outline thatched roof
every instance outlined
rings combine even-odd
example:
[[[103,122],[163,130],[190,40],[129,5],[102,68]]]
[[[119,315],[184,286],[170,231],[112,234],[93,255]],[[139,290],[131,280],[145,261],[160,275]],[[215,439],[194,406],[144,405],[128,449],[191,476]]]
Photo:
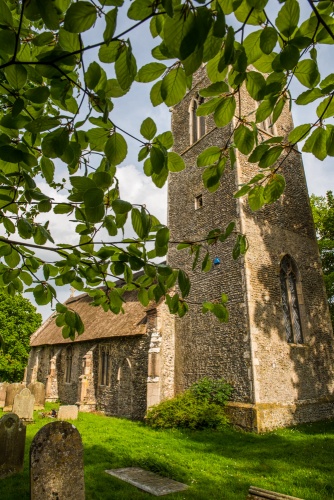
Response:
[[[120,313],[116,315],[110,311],[106,312],[100,307],[96,307],[92,306],[92,298],[87,294],[83,294],[69,299],[64,303],[79,314],[85,326],[85,330],[83,334],[75,338],[74,342],[78,342],[92,340],[127,336],[142,335],[146,333],[146,308],[142,306],[138,300],[135,292],[126,292],[123,297],[125,301],[123,308],[124,314]],[[62,335],[62,329],[58,327],[55,322],[55,313],[31,336],[30,344],[32,347],[44,345],[62,344],[71,343],[71,339],[64,339]]]

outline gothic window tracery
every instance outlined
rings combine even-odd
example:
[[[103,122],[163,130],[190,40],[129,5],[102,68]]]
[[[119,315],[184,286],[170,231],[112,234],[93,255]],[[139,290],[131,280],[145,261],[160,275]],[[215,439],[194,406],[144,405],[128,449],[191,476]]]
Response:
[[[189,110],[189,114],[190,120],[189,118],[190,140],[190,144],[192,144],[199,140],[205,133],[205,116],[197,116],[196,112],[198,108],[204,101],[198,94],[191,102]]]
[[[296,264],[290,255],[286,255],[281,259],[280,270],[280,278],[283,312],[286,335],[286,339],[288,343],[303,344],[303,339],[301,321],[298,299],[297,282],[298,284],[298,272]]]
[[[72,368],[73,354],[73,350],[72,346],[69,346],[66,350],[66,360],[65,377],[65,381],[66,383],[70,383],[72,378]]]

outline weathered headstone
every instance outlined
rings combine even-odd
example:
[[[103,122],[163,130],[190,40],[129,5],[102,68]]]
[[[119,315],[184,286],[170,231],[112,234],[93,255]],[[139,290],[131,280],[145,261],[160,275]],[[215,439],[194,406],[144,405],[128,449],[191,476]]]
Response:
[[[35,398],[34,410],[39,410],[44,409],[45,403],[45,385],[41,382],[33,382],[35,383],[31,383],[27,386],[28,388],[34,396]]]
[[[50,423],[41,428],[35,436],[30,449],[31,500],[85,500],[85,495],[84,480],[83,449],[81,437],[77,429],[71,423],[62,421]]]
[[[7,382],[2,382],[4,383],[0,383],[0,408],[4,408],[5,404],[6,395],[6,391],[8,384]]]
[[[302,500],[302,499],[275,492],[252,486],[250,486],[247,498],[247,500]]]
[[[58,419],[61,420],[77,420],[78,416],[78,406],[74,405],[65,405],[59,407],[58,415]]]
[[[12,383],[7,386],[6,390],[6,394],[5,405],[3,409],[6,413],[6,411],[10,412],[14,409],[13,408],[14,399],[17,393],[18,395],[22,389],[26,387],[24,383]]]
[[[24,388],[20,393],[15,396],[14,400],[13,409],[13,413],[17,414],[19,418],[25,421],[29,422],[33,421],[33,416],[35,397],[33,396],[28,388]]]
[[[3,416],[0,420],[0,479],[7,477],[23,470],[24,450],[25,444],[26,428],[22,421],[14,413],[10,413]]]

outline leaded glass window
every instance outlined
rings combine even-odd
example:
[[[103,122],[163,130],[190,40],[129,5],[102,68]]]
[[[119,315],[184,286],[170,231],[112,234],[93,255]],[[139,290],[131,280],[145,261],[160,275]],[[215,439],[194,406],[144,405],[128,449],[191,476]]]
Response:
[[[288,343],[303,343],[303,339],[300,315],[300,311],[298,301],[297,284],[298,274],[296,265],[290,255],[285,255],[281,261],[280,270],[280,279],[282,300],[283,312],[286,335],[286,339]]]

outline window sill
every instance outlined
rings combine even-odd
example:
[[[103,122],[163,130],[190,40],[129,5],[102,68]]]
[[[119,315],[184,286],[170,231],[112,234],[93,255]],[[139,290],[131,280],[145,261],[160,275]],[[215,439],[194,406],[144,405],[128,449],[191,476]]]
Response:
[[[287,344],[291,347],[298,348],[309,348],[309,345],[304,343],[303,344],[297,343],[299,344],[293,343],[289,343]]]

